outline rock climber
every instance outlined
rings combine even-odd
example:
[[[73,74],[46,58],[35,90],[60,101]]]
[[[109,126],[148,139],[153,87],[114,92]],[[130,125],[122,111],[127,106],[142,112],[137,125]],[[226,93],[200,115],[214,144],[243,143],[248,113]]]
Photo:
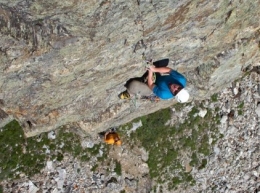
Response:
[[[130,98],[130,94],[148,95],[152,93],[161,99],[164,100],[175,98],[178,102],[183,103],[187,102],[190,96],[188,92],[185,88],[186,84],[186,79],[183,75],[176,71],[166,66],[165,59],[163,65],[156,65],[156,62],[152,63],[147,69],[147,71],[142,77],[130,79],[124,86],[128,89],[118,95],[120,99],[126,99]],[[134,89],[132,87],[134,86],[131,84],[135,84]],[[137,87],[140,87],[139,91]],[[149,90],[146,89],[149,88]]]
[[[110,128],[108,131],[99,133],[100,137],[104,139],[105,143],[113,145],[118,145],[119,147],[122,143],[122,142],[118,134],[118,132],[117,134],[115,128]]]

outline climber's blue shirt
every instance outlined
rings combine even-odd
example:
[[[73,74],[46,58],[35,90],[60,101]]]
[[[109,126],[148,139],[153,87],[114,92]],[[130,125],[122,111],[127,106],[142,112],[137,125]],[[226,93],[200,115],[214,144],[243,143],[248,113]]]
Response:
[[[172,83],[182,85],[180,86],[185,87],[186,85],[186,78],[181,74],[174,70],[171,70],[170,74],[165,76],[162,76],[158,73],[156,73],[156,80],[155,85],[153,89],[153,93],[160,98],[166,100],[166,99],[170,99],[174,97],[174,96],[171,92],[168,85],[170,84],[168,83]]]

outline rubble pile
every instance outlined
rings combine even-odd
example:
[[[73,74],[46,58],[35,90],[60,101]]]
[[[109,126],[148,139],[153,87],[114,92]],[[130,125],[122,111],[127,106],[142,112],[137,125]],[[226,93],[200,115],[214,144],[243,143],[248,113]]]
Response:
[[[260,192],[260,140],[260,128],[259,124],[260,120],[260,81],[259,74],[252,72],[249,76],[245,77],[242,81],[234,83],[218,94],[218,101],[215,103],[209,103],[208,106],[210,107],[216,106],[220,107],[221,122],[218,130],[223,134],[223,138],[219,139],[217,143],[213,148],[214,152],[209,156],[207,166],[203,169],[199,171],[193,169],[192,174],[197,182],[190,192],[197,192],[201,191],[206,192],[226,192],[230,193],[245,192]]]

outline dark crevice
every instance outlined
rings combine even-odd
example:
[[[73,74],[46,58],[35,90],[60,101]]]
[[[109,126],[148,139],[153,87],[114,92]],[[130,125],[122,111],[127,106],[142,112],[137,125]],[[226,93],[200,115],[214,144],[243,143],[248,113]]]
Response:
[[[226,15],[225,22],[226,23],[230,17],[233,11],[234,10],[230,10]]]

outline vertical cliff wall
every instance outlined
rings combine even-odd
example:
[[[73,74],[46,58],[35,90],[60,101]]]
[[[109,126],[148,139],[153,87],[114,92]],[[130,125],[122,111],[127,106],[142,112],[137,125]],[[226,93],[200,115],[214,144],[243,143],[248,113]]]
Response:
[[[142,75],[144,71],[144,65],[143,58],[158,60],[164,58],[170,58],[169,66],[185,74],[188,80],[188,87],[194,100],[206,98],[239,77],[246,71],[253,66],[259,65],[260,33],[260,1],[233,0],[229,1],[188,0],[180,1],[176,0],[160,1],[151,0],[123,1],[88,1],[76,0],[72,1],[42,0],[17,1],[3,0],[0,7],[0,107],[4,113],[12,116],[22,124],[28,137],[41,132],[54,129],[62,125],[72,123],[77,124],[88,133],[93,134],[111,126],[122,124],[135,118],[172,105],[175,101],[163,101],[156,103],[141,101],[119,101],[117,95],[124,90],[123,85],[128,78]]]

